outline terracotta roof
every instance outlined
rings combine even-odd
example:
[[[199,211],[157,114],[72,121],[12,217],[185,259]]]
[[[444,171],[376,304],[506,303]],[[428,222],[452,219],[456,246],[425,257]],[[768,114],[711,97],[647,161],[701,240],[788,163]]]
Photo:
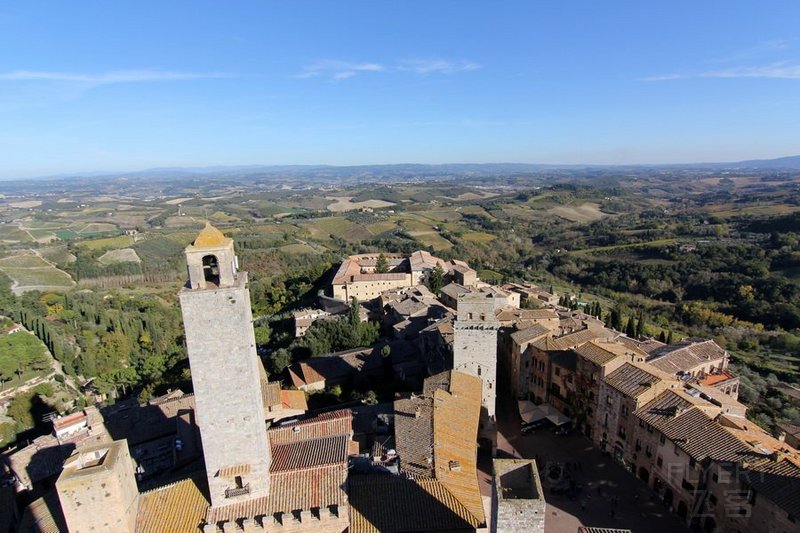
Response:
[[[754,488],[759,495],[765,496],[790,515],[796,517],[800,516],[800,467],[787,460],[777,461],[773,458],[761,458],[755,461],[749,461],[738,473],[740,480],[744,481]]]
[[[53,422],[53,426],[56,430],[60,429],[76,424],[85,422],[87,418],[83,412],[77,412],[69,415],[57,418]]]
[[[511,338],[514,343],[521,346],[551,332],[548,328],[538,324],[535,324],[530,327],[516,331],[511,334]]]
[[[272,406],[281,405],[281,400],[280,395],[281,391],[280,382],[270,382],[262,381],[262,402],[265,409]]]
[[[209,505],[205,495],[205,479],[201,476],[196,479],[186,479],[173,484],[140,494],[136,533],[184,533],[198,530],[206,515]]]
[[[349,434],[352,427],[352,413],[347,408],[323,414],[310,419],[276,428],[271,428],[268,432],[270,443],[273,447],[277,445],[294,443],[304,440]]]
[[[555,351],[565,350],[579,346],[591,340],[603,336],[600,331],[585,328],[559,337],[546,337],[533,343],[533,346],[540,350],[544,351],[557,350]]]
[[[348,458],[348,444],[350,440],[349,435],[336,435],[338,436],[325,437],[271,446],[272,458],[270,473],[315,467],[332,464],[346,462]]]
[[[662,347],[650,353],[648,362],[663,371],[672,374],[687,371],[699,365],[725,358],[728,353],[712,340],[687,339],[678,343]]]
[[[653,426],[692,458],[698,461],[708,458],[725,462],[737,462],[752,455],[751,449],[707,415],[700,409],[675,392],[670,390],[671,394],[664,394],[635,411],[634,415]]]
[[[652,386],[664,380],[654,371],[650,371],[640,366],[625,362],[626,363],[606,376],[604,381],[609,385],[623,394],[634,398],[651,389]]]
[[[409,398],[399,399],[394,402],[395,420],[395,432],[396,450],[400,459],[400,468],[409,475],[431,477],[433,473],[433,405],[432,398],[423,396],[413,396]]]
[[[440,289],[440,293],[444,294],[448,296],[453,299],[458,299],[459,294],[462,294],[472,292],[471,290],[464,286],[454,282],[451,282]]]
[[[788,434],[800,439],[800,420],[796,420],[794,421],[788,421],[778,422],[777,425],[780,429]]]
[[[731,372],[727,370],[722,370],[724,371],[714,374],[706,374],[699,380],[700,384],[708,386],[712,386],[731,380],[737,377]]]
[[[433,440],[435,476],[469,511],[477,522],[485,523],[484,511],[477,474],[477,442],[482,394],[482,383],[481,378],[453,370],[450,374],[450,385],[447,390],[439,389],[434,392]]]
[[[445,531],[450,532],[473,531],[482,524],[441,482],[434,479],[422,479],[414,480],[395,475],[373,475],[357,476],[350,476],[350,533],[430,532]]]
[[[215,508],[208,509],[207,522],[212,523],[236,520],[240,518],[287,513],[297,510],[307,510],[313,508],[328,508],[332,506],[342,506],[347,504],[347,495],[344,489],[347,482],[347,463],[331,465],[301,470],[292,470],[284,472],[277,472],[270,475],[270,495]]]
[[[636,356],[643,357],[647,354],[642,350],[635,347],[629,347],[619,342],[604,340],[594,339],[574,349],[583,358],[597,365],[602,366],[614,359],[620,356],[627,356],[629,360],[631,356]]]
[[[206,223],[205,227],[200,232],[193,243],[193,247],[206,248],[211,248],[224,246],[230,243],[232,239],[225,237],[223,233],[209,223]]]
[[[280,390],[280,399],[282,407],[286,409],[308,411],[307,399],[305,394],[303,391],[295,390]]]
[[[654,339],[650,338],[643,340],[633,339],[622,334],[619,334],[614,340],[632,348],[637,348],[642,350],[647,353],[650,353],[667,345]]]
[[[31,503],[25,510],[17,530],[20,533],[59,533],[67,531],[66,523],[61,510],[61,505],[56,490],[52,489],[42,497]]]

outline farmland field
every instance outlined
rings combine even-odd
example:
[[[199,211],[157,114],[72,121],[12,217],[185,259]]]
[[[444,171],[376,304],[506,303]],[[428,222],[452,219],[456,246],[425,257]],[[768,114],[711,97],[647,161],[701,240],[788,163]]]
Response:
[[[342,212],[350,210],[365,208],[381,208],[390,207],[396,205],[395,203],[381,200],[367,200],[359,202],[353,202],[351,197],[326,197],[326,199],[334,201],[326,207],[327,209],[333,212]]]
[[[109,250],[98,259],[99,263],[106,265],[124,262],[130,262],[141,263],[141,259],[132,248],[122,248],[124,249]]]
[[[53,266],[39,256],[30,253],[6,257],[0,260],[0,268],[13,282],[12,290],[17,294],[30,290],[39,289],[50,289],[69,288],[75,284],[69,274]]]
[[[91,240],[81,241],[78,245],[93,250],[98,250],[106,248],[113,249],[122,248],[126,248],[134,243],[134,239],[132,236],[124,235],[125,236],[111,237]]]
[[[587,223],[599,220],[608,216],[610,216],[600,211],[600,204],[588,202],[581,205],[575,206],[560,206],[551,208],[547,211],[549,214],[564,218],[573,222]]]

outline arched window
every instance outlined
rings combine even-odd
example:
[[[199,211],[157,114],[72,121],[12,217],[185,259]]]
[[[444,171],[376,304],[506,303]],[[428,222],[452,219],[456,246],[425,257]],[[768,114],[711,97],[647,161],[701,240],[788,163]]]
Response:
[[[203,272],[205,281],[208,283],[212,283],[219,286],[220,278],[220,271],[217,257],[214,255],[207,255],[202,258]]]

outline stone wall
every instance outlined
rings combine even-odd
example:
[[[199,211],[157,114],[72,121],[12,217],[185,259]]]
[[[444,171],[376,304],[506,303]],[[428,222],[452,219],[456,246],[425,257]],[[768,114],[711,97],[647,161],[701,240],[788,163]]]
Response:
[[[217,506],[268,494],[270,455],[261,392],[259,360],[256,353],[249,294],[246,284],[246,273],[238,273],[235,286],[213,289],[182,289],[180,296],[196,402],[197,419],[201,435],[212,505]],[[226,489],[236,488],[236,477],[241,478],[241,484],[249,487],[249,493],[226,498]]]

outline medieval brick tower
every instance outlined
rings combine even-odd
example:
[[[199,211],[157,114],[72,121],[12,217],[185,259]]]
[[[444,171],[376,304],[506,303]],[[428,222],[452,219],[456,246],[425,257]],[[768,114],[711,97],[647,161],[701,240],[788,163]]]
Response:
[[[491,293],[475,292],[459,295],[457,306],[457,316],[454,322],[454,342],[453,365],[454,370],[460,371],[482,378],[481,436],[490,440],[494,447],[496,436],[495,410],[496,398],[497,344],[499,324],[495,314],[495,302]]]
[[[200,430],[212,507],[241,502],[268,495],[269,490],[269,470],[271,459],[263,407],[259,360],[256,353],[249,292],[246,272],[237,272],[237,260],[234,254],[232,239],[226,237],[217,229],[207,224],[193,243],[185,249],[190,282],[179,292],[195,396],[198,423]]]

